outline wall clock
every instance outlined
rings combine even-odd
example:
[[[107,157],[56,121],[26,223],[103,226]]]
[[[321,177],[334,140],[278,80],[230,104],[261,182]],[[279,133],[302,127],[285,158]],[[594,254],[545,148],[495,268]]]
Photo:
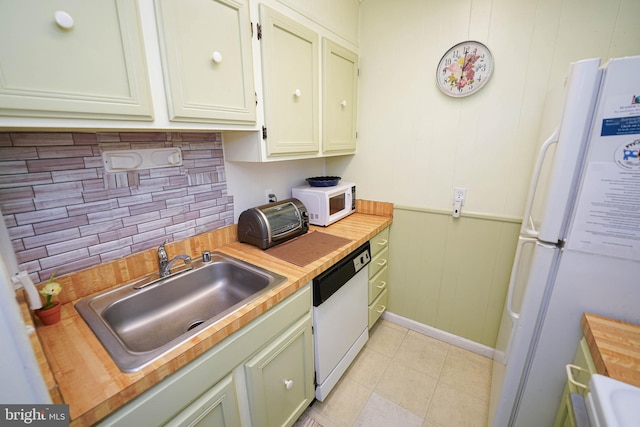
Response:
[[[439,88],[443,93],[453,97],[463,97],[468,96],[478,91],[488,82],[493,70],[493,60],[490,50],[483,44],[476,41],[466,41],[457,44],[450,48],[442,57],[438,65],[436,76],[436,81]]]

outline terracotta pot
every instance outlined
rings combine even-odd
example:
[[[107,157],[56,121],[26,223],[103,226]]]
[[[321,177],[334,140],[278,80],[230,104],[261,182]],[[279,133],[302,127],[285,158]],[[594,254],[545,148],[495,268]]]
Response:
[[[59,303],[55,303],[52,307],[45,309],[41,309],[35,310],[35,313],[40,319],[44,325],[51,325],[57,323],[60,319],[60,314],[61,306]]]

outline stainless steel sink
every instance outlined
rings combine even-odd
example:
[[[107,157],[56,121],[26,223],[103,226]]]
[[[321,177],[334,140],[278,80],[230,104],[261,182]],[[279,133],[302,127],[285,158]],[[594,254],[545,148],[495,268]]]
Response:
[[[161,278],[156,274],[80,301],[74,306],[98,338],[119,367],[123,372],[135,372],[216,322],[229,315],[269,290],[286,281],[286,277],[219,253],[212,253],[211,262],[194,261],[192,269],[167,278]]]

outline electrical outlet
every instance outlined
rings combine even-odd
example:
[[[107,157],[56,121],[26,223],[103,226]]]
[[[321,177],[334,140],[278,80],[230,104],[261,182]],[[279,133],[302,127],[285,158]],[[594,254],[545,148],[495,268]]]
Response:
[[[454,195],[453,200],[454,204],[457,202],[459,202],[461,206],[464,205],[466,197],[466,188],[462,187],[454,187]]]
[[[265,189],[264,192],[266,203],[272,203],[277,201],[277,196],[276,198],[275,194],[272,189]]]
[[[466,196],[466,188],[460,187],[454,187],[453,204],[453,208],[452,215],[456,218],[460,217],[461,209],[464,203]]]

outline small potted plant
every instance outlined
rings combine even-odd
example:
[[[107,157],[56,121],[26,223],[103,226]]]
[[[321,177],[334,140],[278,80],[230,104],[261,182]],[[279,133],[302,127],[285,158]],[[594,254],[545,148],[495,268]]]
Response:
[[[60,312],[61,306],[59,302],[52,302],[52,298],[60,293],[63,287],[58,283],[53,281],[57,270],[52,273],[48,282],[39,292],[44,298],[44,303],[42,308],[35,310],[36,315],[38,316],[45,325],[49,325],[57,323],[60,319]]]

